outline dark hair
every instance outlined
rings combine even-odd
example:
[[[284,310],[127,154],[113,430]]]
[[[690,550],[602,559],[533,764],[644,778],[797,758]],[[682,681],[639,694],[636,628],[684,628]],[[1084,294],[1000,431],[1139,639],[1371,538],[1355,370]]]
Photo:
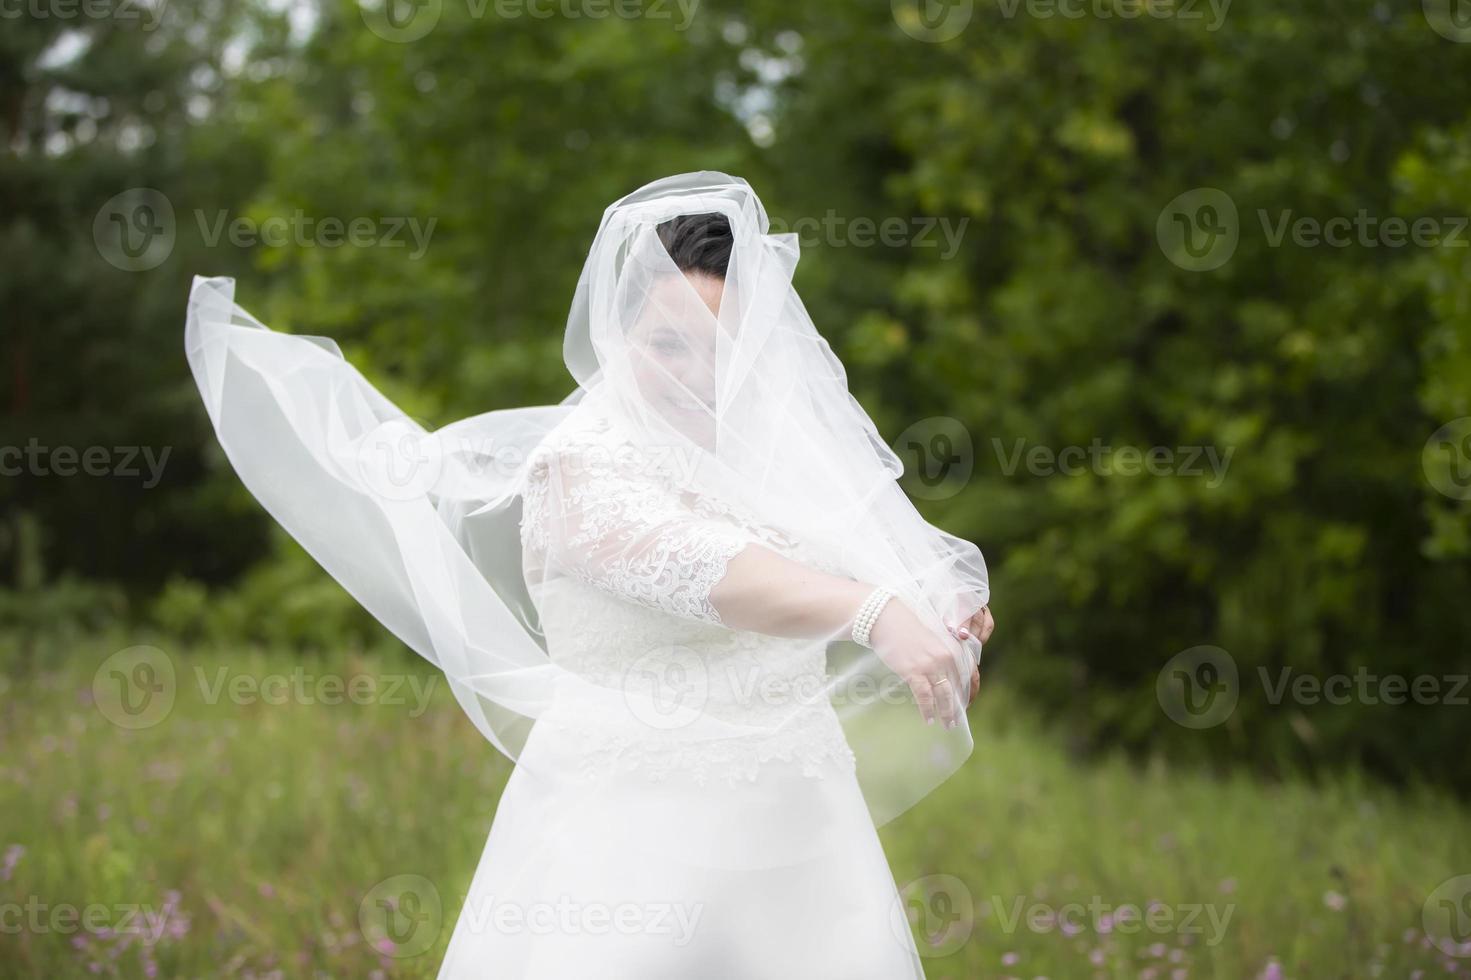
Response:
[[[695,272],[721,279],[725,278],[733,246],[733,238],[727,218],[720,213],[698,213],[677,216],[661,223],[657,229],[660,240],[678,268],[685,273]]]

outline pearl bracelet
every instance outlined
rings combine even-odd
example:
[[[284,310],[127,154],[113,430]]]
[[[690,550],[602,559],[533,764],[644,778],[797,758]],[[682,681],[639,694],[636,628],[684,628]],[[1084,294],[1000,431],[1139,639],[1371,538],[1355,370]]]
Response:
[[[860,607],[853,621],[852,640],[862,646],[871,648],[870,633],[878,618],[888,601],[894,597],[893,591],[883,587],[878,587],[873,590]]]

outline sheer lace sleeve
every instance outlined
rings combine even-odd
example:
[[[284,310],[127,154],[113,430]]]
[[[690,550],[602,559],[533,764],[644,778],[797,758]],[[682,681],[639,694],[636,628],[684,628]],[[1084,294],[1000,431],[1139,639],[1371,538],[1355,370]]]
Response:
[[[720,616],[710,601],[710,592],[725,575],[728,562],[756,538],[737,525],[698,514],[662,474],[659,461],[600,439],[563,438],[538,451],[529,468],[523,498],[522,539],[528,584],[560,576],[571,576],[622,597],[679,617],[720,624]]]

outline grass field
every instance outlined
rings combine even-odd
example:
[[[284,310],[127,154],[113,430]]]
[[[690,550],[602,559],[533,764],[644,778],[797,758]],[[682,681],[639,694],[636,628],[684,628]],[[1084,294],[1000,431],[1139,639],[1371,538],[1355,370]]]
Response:
[[[36,651],[43,667],[0,683],[0,977],[433,977],[510,766],[478,736],[431,669],[396,658],[356,655],[329,662],[270,652],[164,649],[171,684],[156,670],[160,654],[108,660],[124,643],[102,638],[66,649]],[[1074,764],[999,687],[992,687],[972,714],[978,751],[959,776],[881,832],[897,879],[905,889],[930,978],[1334,978],[1471,976],[1471,942],[1447,955],[1426,937],[1427,915],[1458,915],[1454,877],[1471,873],[1471,820],[1463,807],[1430,795],[1403,796],[1344,776],[1326,784],[1265,784],[1242,776],[1227,780],[1114,760]],[[443,904],[427,921],[435,944],[414,956],[362,923],[384,882],[402,874],[426,879]],[[172,692],[171,707],[122,705],[111,691],[118,673]]]

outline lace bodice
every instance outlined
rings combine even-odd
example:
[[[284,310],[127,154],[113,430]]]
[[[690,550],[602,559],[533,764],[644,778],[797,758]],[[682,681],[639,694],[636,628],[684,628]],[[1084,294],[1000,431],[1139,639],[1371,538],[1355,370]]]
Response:
[[[542,721],[578,744],[577,755],[588,774],[637,769],[656,779],[680,772],[702,782],[710,778],[755,778],[764,764],[780,760],[814,776],[836,769],[852,771],[853,758],[835,714],[822,693],[826,668],[824,643],[783,639],[725,627],[709,598],[732,558],[749,545],[760,544],[792,557],[816,562],[789,535],[754,520],[731,502],[685,489],[676,458],[638,451],[608,418],[595,418],[569,425],[549,438],[532,458],[525,490],[521,533],[528,588],[538,610],[550,658],[601,695],[612,690],[629,696],[588,698],[570,691]],[[693,714],[712,724],[717,737],[694,737],[683,721]]]

